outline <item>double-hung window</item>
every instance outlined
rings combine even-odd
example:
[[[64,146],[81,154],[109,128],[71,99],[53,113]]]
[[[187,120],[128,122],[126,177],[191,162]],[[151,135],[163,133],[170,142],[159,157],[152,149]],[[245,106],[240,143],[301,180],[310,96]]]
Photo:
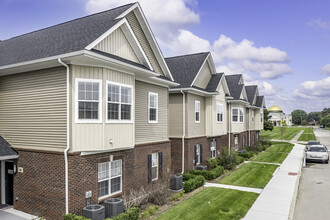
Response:
[[[98,198],[100,198],[112,195],[116,193],[120,193],[122,190],[122,160],[115,160],[110,162],[100,163],[98,165]]]
[[[87,79],[78,79],[77,77],[75,87],[76,85],[76,123],[99,123],[102,121],[101,114],[102,116],[101,109],[102,85],[101,80]]]
[[[221,104],[217,104],[217,113],[216,118],[217,116],[217,122],[223,122],[223,105]]]
[[[200,101],[195,101],[195,123],[199,123],[200,121]]]
[[[148,122],[151,123],[157,123],[158,121],[158,94],[156,93],[149,92],[148,109]]]
[[[244,112],[243,108],[240,108],[239,110],[240,122],[244,122]]]
[[[111,82],[107,82],[107,121],[110,122],[120,121],[123,122],[131,122],[132,118],[132,86],[115,83]]]
[[[152,181],[159,179],[158,178],[158,165],[159,167],[158,163],[159,165],[158,157],[158,153],[153,153],[152,156],[152,168],[151,166]]]
[[[261,111],[260,116],[260,122],[263,122],[263,113]]]
[[[254,123],[254,110],[251,110],[251,122]]]
[[[232,108],[232,121],[234,122],[238,122],[238,108]]]
[[[234,148],[237,152],[238,148],[238,136],[235,136],[234,143]]]

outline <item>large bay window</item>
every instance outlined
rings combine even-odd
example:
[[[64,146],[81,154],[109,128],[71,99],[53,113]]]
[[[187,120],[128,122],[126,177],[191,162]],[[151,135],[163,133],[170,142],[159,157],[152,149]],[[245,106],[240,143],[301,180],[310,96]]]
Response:
[[[111,82],[107,82],[107,122],[131,122],[132,118],[132,86],[115,83]]]
[[[116,193],[120,193],[122,190],[122,160],[116,160],[111,162],[99,163],[98,166],[98,198],[100,198],[112,195]]]
[[[157,123],[158,121],[158,94],[156,93],[149,92],[148,109],[148,122],[151,123]]]
[[[238,108],[232,108],[232,122],[238,122]]]
[[[87,79],[78,79],[77,77],[75,86],[76,100],[76,123],[100,123],[102,120],[101,115],[102,104],[101,106],[102,88],[101,90],[102,85],[101,80]]]

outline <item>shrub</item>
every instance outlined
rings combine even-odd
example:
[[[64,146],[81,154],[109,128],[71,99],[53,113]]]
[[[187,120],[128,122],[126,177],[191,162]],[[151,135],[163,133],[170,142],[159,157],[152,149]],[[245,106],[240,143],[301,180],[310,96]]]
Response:
[[[185,181],[186,181],[194,177],[194,175],[189,173],[183,173],[185,174],[181,174],[184,182]]]
[[[150,206],[149,208],[142,213],[141,212],[141,216],[140,217],[144,219],[146,218],[150,218],[149,217],[157,212],[157,209],[158,211],[160,207],[158,206]]]
[[[218,166],[218,160],[215,158],[211,158],[213,159],[207,159],[205,163],[205,164],[208,168],[208,170],[211,170]]]
[[[220,157],[218,157],[218,164],[226,169],[231,170],[237,163],[237,153],[234,151],[233,150],[229,151],[226,149],[222,149],[222,152]]]
[[[188,193],[204,185],[205,181],[206,181],[204,177],[199,175],[196,176],[184,182],[184,187],[183,185],[185,193]]]
[[[182,196],[183,198],[184,192],[182,191],[176,194],[171,197],[171,201],[178,201]]]
[[[244,162],[245,160],[246,159],[240,156],[237,156],[236,164],[240,164]]]
[[[238,153],[238,156],[248,159],[252,157],[254,154],[254,152],[252,151],[247,151],[243,153]]]
[[[140,209],[136,207],[133,207],[131,208],[127,210],[125,210],[127,211],[116,216],[111,218],[107,218],[106,220],[138,220],[139,218]]]
[[[86,218],[82,216],[78,216],[73,214],[67,214],[65,215],[64,216],[64,220],[92,220],[87,218]]]
[[[223,174],[224,168],[222,166],[218,166],[213,169],[209,171],[194,170],[190,170],[189,173],[195,175],[199,175],[203,176],[206,180],[212,180],[218,177],[222,174]]]

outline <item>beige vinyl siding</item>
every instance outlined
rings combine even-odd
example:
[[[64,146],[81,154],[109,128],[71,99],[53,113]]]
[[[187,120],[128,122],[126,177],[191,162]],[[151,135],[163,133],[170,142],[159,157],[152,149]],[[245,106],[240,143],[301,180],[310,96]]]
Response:
[[[95,47],[95,49],[112,54],[116,55],[123,58],[130,60],[134,62],[140,63],[134,51],[131,46],[126,37],[121,29],[122,28],[118,28],[107,37],[98,44]]]
[[[193,137],[204,136],[206,135],[205,130],[205,118],[206,120],[205,113],[205,101],[204,97],[188,93],[186,99],[187,97],[187,105],[186,110],[187,108],[186,127],[186,136],[189,137]],[[200,101],[200,122],[198,123],[195,122],[195,101]]]
[[[134,123],[110,123],[106,123],[106,80],[124,84],[131,85],[133,86],[133,92],[132,96],[134,97],[134,76],[105,68],[77,66],[72,66],[71,84],[72,92],[71,102],[72,110],[72,116],[71,120],[72,130],[72,151],[88,151],[107,150],[125,147],[134,147]],[[94,79],[98,79],[102,80],[102,105],[101,109],[102,113],[102,123],[75,123],[76,112],[75,105],[75,78]],[[132,112],[132,121],[134,122],[134,99],[133,97]],[[109,143],[112,138],[113,144]]]
[[[144,33],[142,28],[139,23],[133,11],[131,12],[125,16],[129,23],[136,37],[145,53],[149,61],[155,72],[160,74],[163,75],[165,75],[164,74],[150,45]]]
[[[230,107],[232,108],[230,109],[237,108],[242,108],[244,111],[244,121],[242,122],[232,122],[232,109],[230,114],[231,116],[230,120],[231,124],[231,132],[234,133],[240,133],[246,131],[246,127],[245,122],[246,124],[246,119],[245,110],[246,112],[245,106],[238,104],[231,103]],[[238,116],[238,121],[239,119],[239,114]]]
[[[182,133],[183,113],[183,95],[181,94],[170,94],[169,99],[169,137],[182,137]]]
[[[198,87],[203,88],[205,89],[208,84],[210,80],[212,75],[208,62],[205,62],[203,66],[194,83],[194,85]]]
[[[255,116],[254,118],[254,122],[252,122],[252,114],[256,114],[255,113],[256,109],[254,109],[246,108],[246,116],[245,116],[247,120],[246,121],[246,130],[254,130],[255,128]],[[254,113],[253,112],[254,110]]]
[[[223,85],[220,85],[218,90],[219,94],[220,95],[212,96],[212,98],[207,98],[205,99],[210,101],[206,101],[207,105],[208,112],[206,117],[207,129],[207,136],[218,136],[223,135],[227,133],[227,114],[228,116],[227,109],[227,104],[225,98],[225,92],[222,86]],[[223,121],[221,122],[217,122],[217,104],[221,104],[223,107]]]
[[[259,121],[262,119],[260,119],[260,115],[261,111],[263,114],[263,110],[261,107],[260,109],[256,109],[255,112],[255,130],[262,130],[263,128],[263,122]]]
[[[135,98],[136,103],[135,122],[135,143],[138,144],[146,143],[163,141],[168,139],[168,92],[167,88],[139,81],[136,81],[135,85],[136,87],[136,93]],[[158,94],[158,123],[148,123],[148,108],[149,92],[156,93]]]
[[[52,68],[36,71],[16,74],[0,77],[0,134],[15,148],[20,148],[44,150],[61,151],[66,147],[66,74],[65,68]]]

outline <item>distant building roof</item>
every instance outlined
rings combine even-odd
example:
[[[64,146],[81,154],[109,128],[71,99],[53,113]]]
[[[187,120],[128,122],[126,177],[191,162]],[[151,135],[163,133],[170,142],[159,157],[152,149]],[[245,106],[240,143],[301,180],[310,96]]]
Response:
[[[274,105],[268,108],[269,113],[270,112],[283,112],[281,108],[278,106]]]
[[[0,160],[11,159],[13,159],[18,158],[18,154],[5,139],[1,136],[0,137]]]

